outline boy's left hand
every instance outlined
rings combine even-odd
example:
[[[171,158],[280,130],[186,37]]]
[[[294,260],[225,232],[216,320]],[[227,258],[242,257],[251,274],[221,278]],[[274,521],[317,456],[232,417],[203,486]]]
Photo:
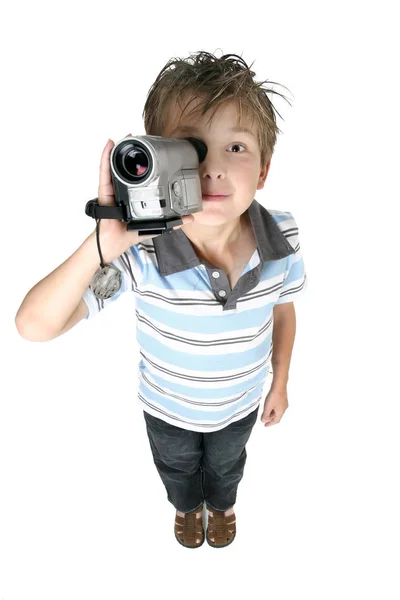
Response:
[[[261,422],[265,423],[265,427],[273,425],[279,423],[284,413],[288,407],[287,389],[279,390],[270,389],[266,397],[264,405],[264,409],[261,418]]]

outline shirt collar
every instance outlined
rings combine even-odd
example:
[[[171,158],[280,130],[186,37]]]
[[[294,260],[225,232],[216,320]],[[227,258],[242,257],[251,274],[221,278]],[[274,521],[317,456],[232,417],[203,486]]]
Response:
[[[255,198],[249,207],[248,212],[262,263],[281,259],[296,252],[279,228],[271,214]],[[170,275],[202,264],[195,251],[189,239],[182,230],[171,230],[167,233],[154,237],[153,242],[157,258],[159,270],[162,276]]]

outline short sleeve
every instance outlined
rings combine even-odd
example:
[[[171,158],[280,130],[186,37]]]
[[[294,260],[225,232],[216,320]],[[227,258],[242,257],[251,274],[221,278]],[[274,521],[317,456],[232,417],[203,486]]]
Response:
[[[303,258],[300,248],[299,230],[296,222],[293,216],[290,212],[284,212],[286,218],[280,222],[279,226],[287,239],[294,249],[296,253],[289,255],[286,270],[286,274],[281,289],[279,298],[275,304],[280,304],[297,300],[306,290],[308,281]]]
[[[102,310],[112,302],[114,302],[120,298],[123,293],[131,291],[135,292],[142,278],[142,266],[139,257],[137,246],[132,246],[124,253],[119,257],[110,263],[106,263],[113,265],[122,272],[122,282],[121,287],[118,292],[108,299],[100,299],[94,294],[89,285],[84,294],[83,298],[88,308],[88,315],[84,318],[87,320],[93,318]]]

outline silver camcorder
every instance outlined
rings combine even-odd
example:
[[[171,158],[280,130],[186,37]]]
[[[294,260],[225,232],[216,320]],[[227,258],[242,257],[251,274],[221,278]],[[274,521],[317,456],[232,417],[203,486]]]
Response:
[[[113,149],[110,156],[110,170],[114,191],[116,206],[99,206],[97,197],[86,204],[85,213],[95,219],[114,218],[127,222],[127,230],[137,230],[139,236],[166,233],[175,226],[183,223],[181,216],[202,211],[202,194],[199,173],[199,164],[206,158],[207,148],[205,143],[195,138],[167,138],[159,136],[144,135],[135,137],[129,136],[118,142]]]

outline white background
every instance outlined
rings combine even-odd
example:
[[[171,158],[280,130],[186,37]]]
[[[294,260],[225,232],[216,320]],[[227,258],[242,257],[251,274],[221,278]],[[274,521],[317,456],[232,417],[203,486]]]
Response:
[[[125,600],[138,597],[197,598],[215,597],[326,600],[366,598],[398,599],[399,523],[398,508],[399,404],[398,297],[399,140],[398,31],[393,2],[191,2],[171,1],[162,4],[129,2],[14,3],[1,10],[2,101],[1,120],[1,276],[0,533],[0,600]],[[206,544],[194,551],[181,547],[173,536],[174,511],[153,463],[142,414],[137,402],[136,368],[139,357],[135,337],[134,298],[128,293],[90,322],[82,321],[64,336],[41,344],[20,338],[13,319],[26,293],[72,254],[96,226],[84,213],[86,202],[97,196],[100,156],[109,136],[115,142],[129,133],[144,135],[142,112],[148,89],[168,59],[199,51],[240,54],[253,68],[259,81],[267,79],[289,87],[292,106],[274,94],[281,131],[265,187],[255,196],[267,208],[291,211],[299,226],[301,246],[309,280],[307,293],[296,304],[297,330],[288,386],[289,407],[279,424],[265,429],[258,419],[247,447],[248,457],[236,504],[237,538],[231,546],[217,552]]]

